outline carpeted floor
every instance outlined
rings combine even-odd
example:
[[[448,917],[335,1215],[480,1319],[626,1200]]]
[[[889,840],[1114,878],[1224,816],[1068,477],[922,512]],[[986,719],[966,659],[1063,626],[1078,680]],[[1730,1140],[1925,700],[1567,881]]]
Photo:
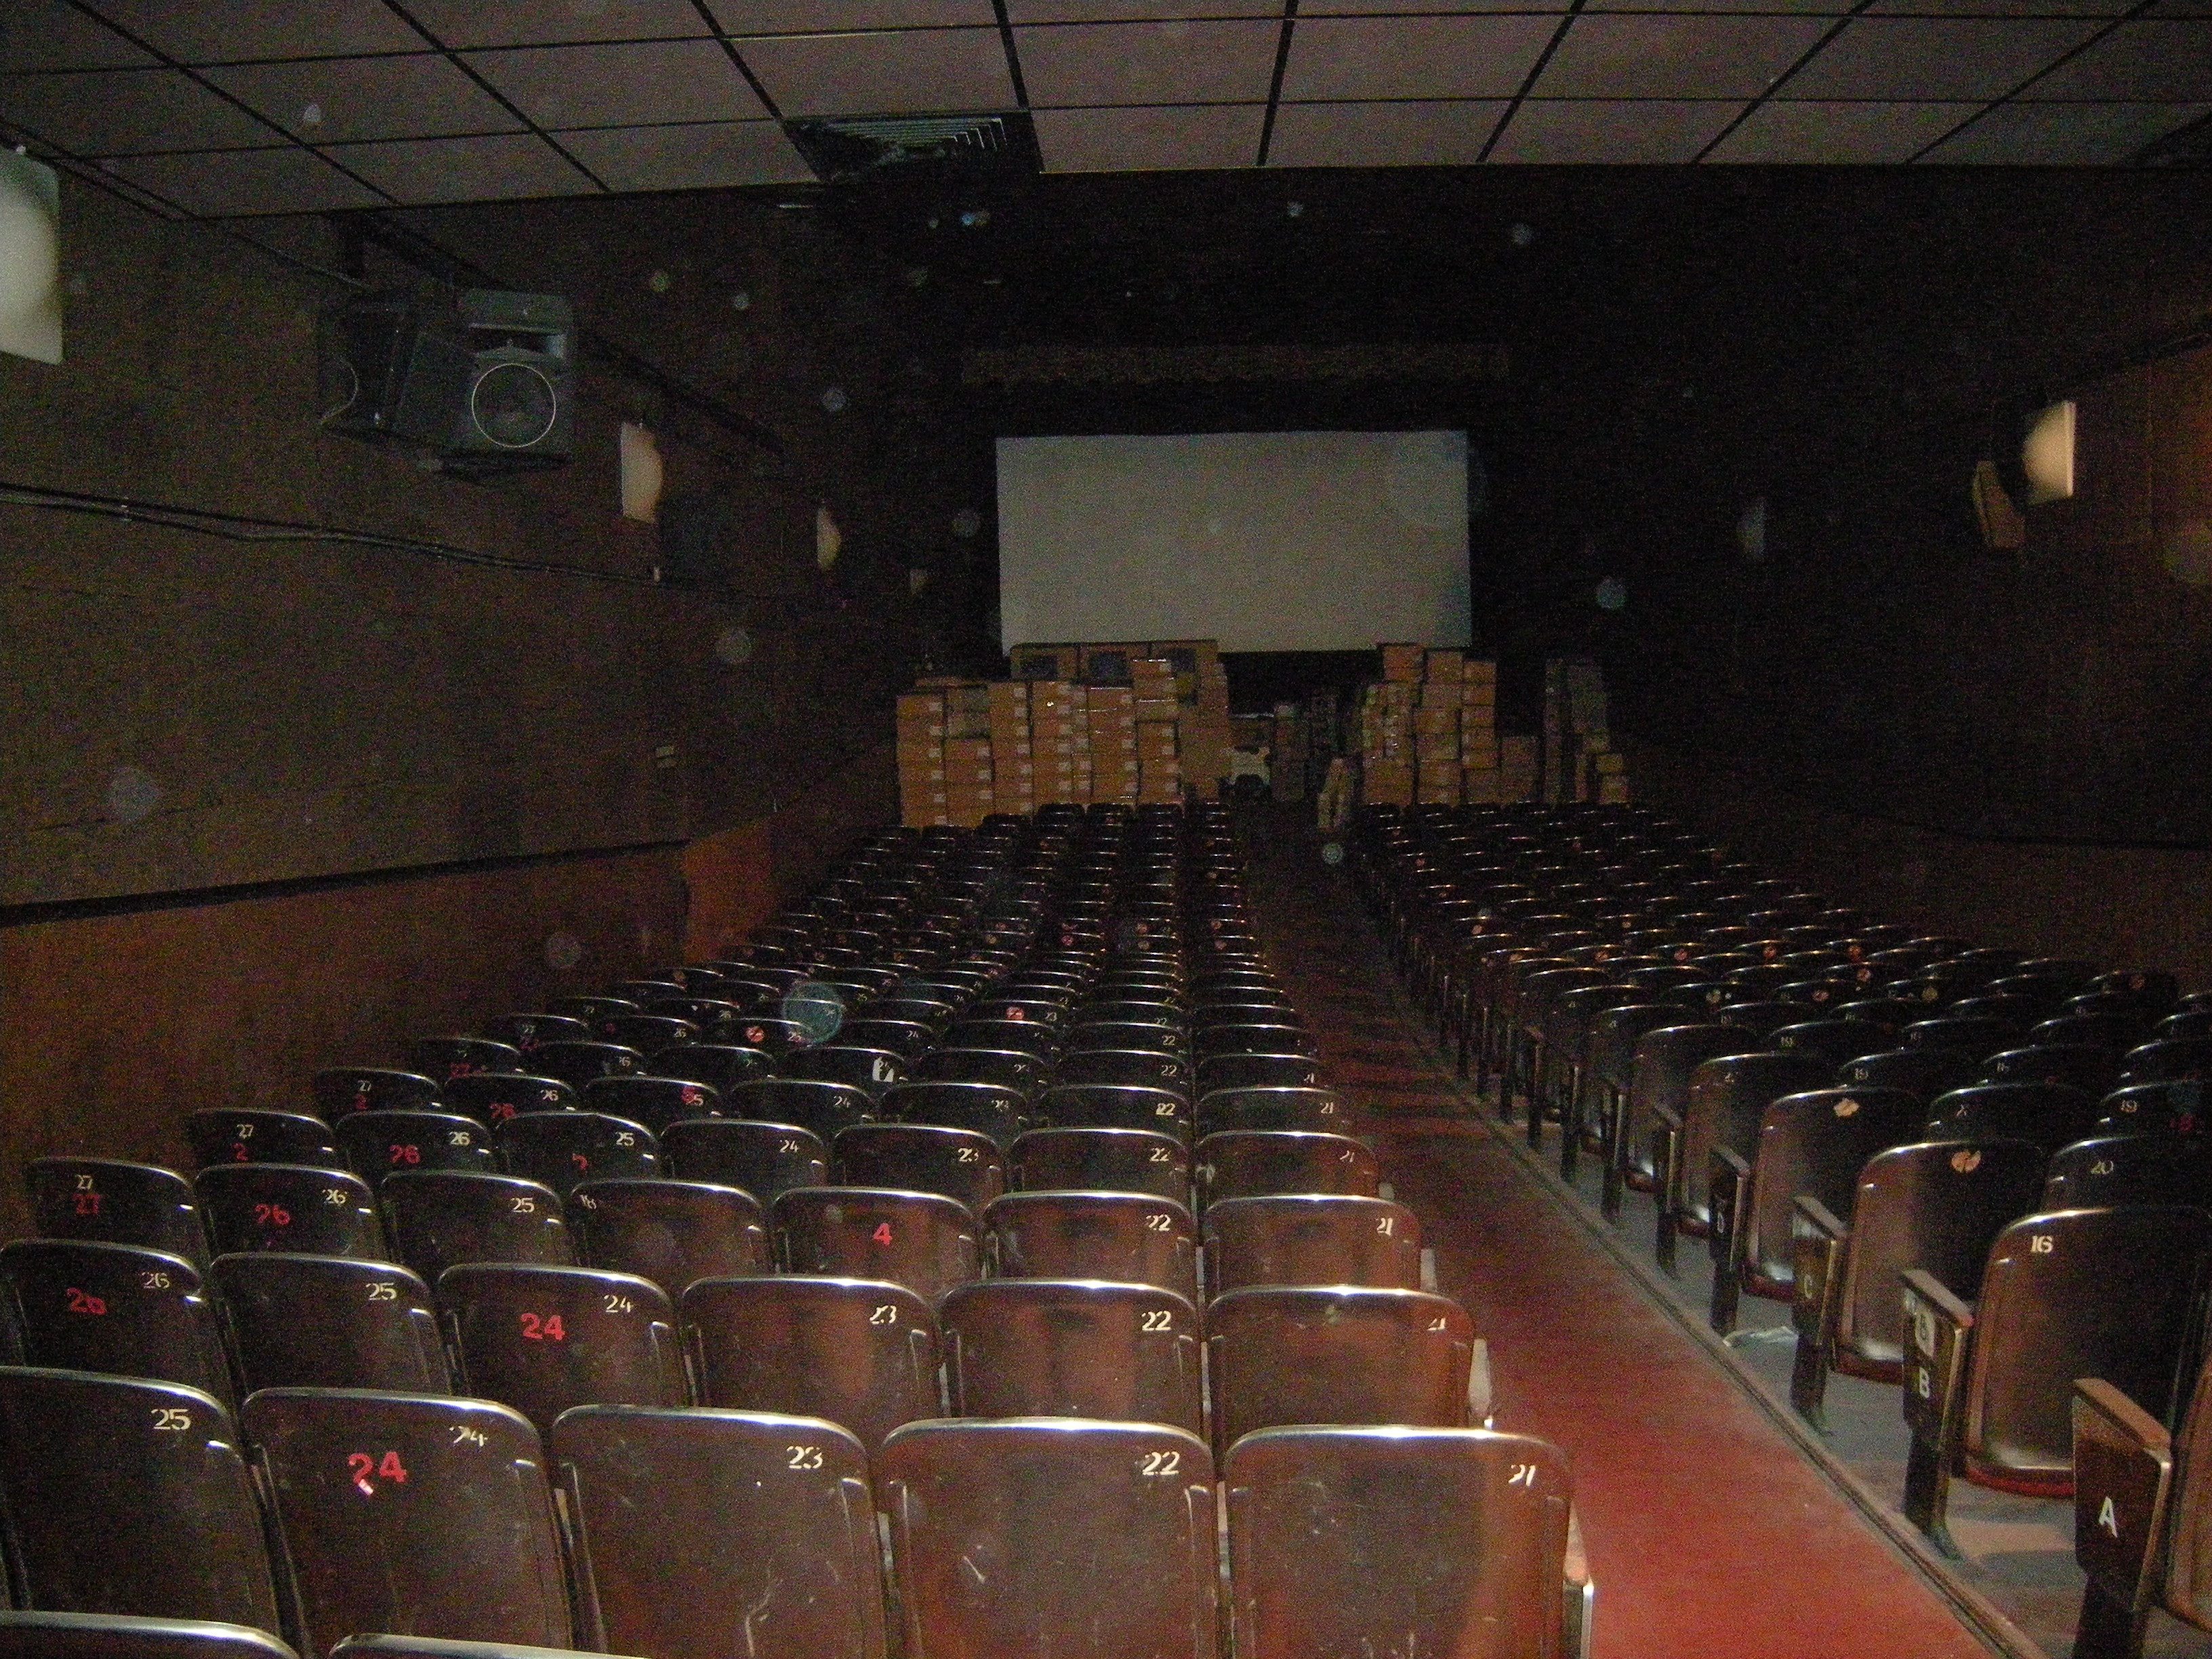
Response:
[[[1579,1508],[1597,1591],[1595,1654],[1605,1659],[1940,1659],[1990,1652],[1924,1576],[1783,1433],[1717,1359],[1687,1334],[1478,1118],[1399,1005],[1384,951],[1345,875],[1322,864],[1316,840],[1273,811],[1253,823],[1251,894],[1265,943],[1319,1041],[1329,1075],[1378,1147],[1396,1196],[1417,1212],[1437,1254],[1441,1288],[1467,1306],[1491,1347],[1499,1428],[1542,1435],[1573,1457]]]

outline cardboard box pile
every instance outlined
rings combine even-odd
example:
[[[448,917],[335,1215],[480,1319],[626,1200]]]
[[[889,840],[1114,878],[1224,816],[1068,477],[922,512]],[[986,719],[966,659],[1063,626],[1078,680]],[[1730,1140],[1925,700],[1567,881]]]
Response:
[[[945,743],[946,726],[945,693],[941,690],[917,690],[902,694],[897,699],[896,715],[896,758],[902,823],[909,825],[926,826],[949,823],[945,765]]]
[[[1547,662],[1545,680],[1543,798],[1548,801],[1592,801],[1624,804],[1629,798],[1624,760],[1611,744],[1606,694],[1600,665],[1588,659],[1562,659]]]
[[[1363,799],[1373,804],[1487,804],[1524,799],[1534,779],[1509,764],[1497,727],[1497,668],[1493,661],[1470,658],[1462,650],[1388,643],[1381,647],[1384,678],[1364,689],[1360,708]]]
[[[1134,803],[1139,798],[1139,783],[1136,697],[1131,686],[1092,685],[1087,688],[1088,732],[1091,801]]]

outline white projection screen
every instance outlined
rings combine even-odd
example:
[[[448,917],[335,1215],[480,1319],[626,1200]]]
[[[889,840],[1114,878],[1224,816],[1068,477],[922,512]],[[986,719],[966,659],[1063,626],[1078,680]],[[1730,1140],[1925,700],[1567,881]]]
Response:
[[[1465,647],[1470,634],[1467,442],[1464,431],[1338,432],[1002,437],[996,445],[1002,643],[1215,638],[1225,652],[1366,650],[1384,640]]]

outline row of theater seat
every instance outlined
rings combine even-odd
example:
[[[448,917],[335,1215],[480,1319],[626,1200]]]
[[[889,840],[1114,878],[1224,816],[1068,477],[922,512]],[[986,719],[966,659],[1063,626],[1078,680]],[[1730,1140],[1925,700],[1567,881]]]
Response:
[[[1587,1638],[1588,1575],[1570,1563],[1567,1474],[1548,1447],[1486,1431],[1480,1351],[1464,1310],[1429,1290],[1416,1218],[1382,1195],[1370,1151],[1352,1137],[1247,929],[1224,823],[1104,816],[1072,824],[1000,823],[977,838],[884,836],[748,957],[656,982],[739,1028],[603,1027],[599,1034],[670,1039],[635,1071],[530,1015],[495,1021],[513,1056],[443,1037],[414,1050],[447,1075],[352,1067],[316,1079],[325,1114],[209,1114],[193,1127],[198,1176],[90,1159],[42,1161],[30,1174],[44,1237],[0,1252],[28,1380],[143,1389],[93,1371],[173,1374],[178,1353],[197,1352],[203,1391],[145,1408],[197,1420],[244,1398],[240,1428],[275,1522],[281,1626],[313,1654],[363,1630],[582,1643],[645,1654],[879,1652],[882,1605],[834,1540],[886,1527],[891,1619],[909,1652],[1211,1652],[1216,1607],[1212,1468],[1221,1462],[1233,1621],[1252,1652],[1283,1651],[1331,1629],[1346,1643],[1427,1628],[1440,1652],[1552,1650]],[[428,1536],[406,1528],[368,1537],[342,1517],[442,1490],[476,1550],[517,1551],[501,1495],[436,1460],[517,1413],[549,1445],[580,1628],[504,1625],[423,1582]],[[837,1499],[843,1528],[778,1547],[828,1562],[835,1595],[782,1559],[684,1520],[684,1475],[761,1496],[775,1455]],[[631,1527],[640,1563],[673,1524],[693,1577],[721,1562],[698,1594],[663,1559],[663,1590],[607,1615],[600,1551]],[[91,1595],[58,1578],[29,1604],[168,1613],[151,1591]],[[603,1525],[578,1486],[595,1443],[632,1484]],[[1296,1073],[1191,1096],[1211,1062],[1284,1060]],[[0,1482],[11,1518],[58,1472],[48,1449]],[[1405,1556],[1360,1534],[1378,1498],[1426,1544]],[[1327,1562],[1277,1567],[1238,1541],[1269,1529]],[[768,1626],[782,1587],[847,1633]],[[1119,1620],[1091,1606],[1103,1571],[1146,1580]],[[607,1073],[556,1076],[536,1057],[565,1043]],[[88,1484],[112,1495],[119,1478],[112,1435]],[[727,1531],[744,1508],[717,1486],[709,1504]],[[1078,1082],[1089,1054],[1133,1069]],[[333,1510],[286,1505],[321,1480]],[[287,1480],[288,1434],[315,1471]],[[599,1018],[678,1019],[640,1004]],[[653,1075],[668,1059],[720,1079]],[[774,1103],[781,1121],[714,1115]]]
[[[2212,1273],[2212,1168],[2201,1100],[2212,1068],[2212,997],[2185,997],[2171,975],[2027,956],[1878,922],[1727,860],[1720,848],[1636,810],[1573,808],[1490,813],[1376,811],[1362,824],[1356,869],[1408,983],[1480,1088],[1495,1075],[1501,1115],[1522,1115],[1533,1146],[1557,1123],[1564,1176],[1589,1154],[1603,1159],[1602,1207],[1618,1221],[1626,1190],[1652,1195],[1657,1262],[1674,1272],[1680,1237],[1705,1238],[1715,1262],[1711,1322],[1727,1333],[1744,1294],[1791,1302],[1798,1340],[1793,1401],[1817,1425],[1830,1370],[1899,1384],[1911,1439],[1905,1510],[1942,1547],[1951,1479],[2034,1496],[2076,1496],[2091,1585],[2078,1654],[2102,1658],[2140,1641],[2141,1595],[2158,1558],[2144,1510],[2115,1647],[2111,1572],[2090,1559],[2115,1536],[2108,1480],[2083,1483],[2080,1424],[2168,1427],[2206,1395],[2206,1287]],[[2182,1594],[2175,1611],[2209,1628],[2207,1609]]]

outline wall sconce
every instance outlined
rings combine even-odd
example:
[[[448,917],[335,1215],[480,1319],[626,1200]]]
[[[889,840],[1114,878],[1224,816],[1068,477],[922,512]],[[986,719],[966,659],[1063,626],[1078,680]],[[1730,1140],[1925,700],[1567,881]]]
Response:
[[[54,365],[63,361],[62,308],[59,282],[58,179],[53,170],[17,151],[0,150],[0,350]]]
[[[2072,400],[2061,400],[2045,408],[2031,418],[2022,446],[2021,464],[2027,483],[2027,502],[2031,506],[2071,498],[2076,491],[2075,467],[2076,405]]]
[[[619,468],[622,511],[624,518],[647,524],[657,522],[665,471],[654,434],[643,425],[625,422],[619,429]]]

